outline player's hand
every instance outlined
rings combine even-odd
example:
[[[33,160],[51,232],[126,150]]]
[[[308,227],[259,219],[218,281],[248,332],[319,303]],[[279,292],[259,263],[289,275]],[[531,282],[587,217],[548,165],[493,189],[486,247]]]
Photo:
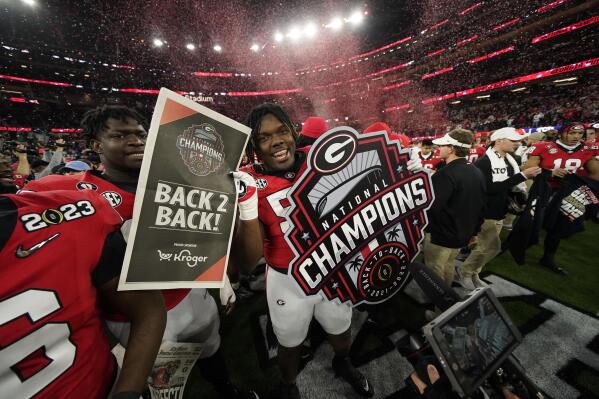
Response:
[[[416,151],[410,150],[410,158],[408,162],[407,163],[407,168],[409,171],[413,171],[419,169],[423,169],[423,166],[421,160]]]
[[[529,179],[534,177],[538,175],[542,172],[542,169],[541,168],[537,166],[534,166],[523,170],[522,173],[527,179]]]
[[[512,392],[506,387],[502,387],[502,392],[503,394],[505,399],[519,399],[521,398]]]
[[[236,300],[236,296],[228,277],[225,273],[225,285],[219,290],[219,294],[221,303],[221,305],[225,307],[225,314],[229,314],[233,311]]]
[[[22,154],[26,154],[26,152],[27,150],[25,145],[23,144],[18,144],[15,149],[14,153],[18,156]]]
[[[426,366],[429,379],[433,385],[439,380],[440,376],[438,371],[434,365],[430,364]],[[420,394],[423,395],[425,390],[427,386],[424,381],[419,378],[416,372],[412,372],[410,377],[418,389]]]
[[[552,176],[562,178],[568,173],[567,170],[560,168],[554,168],[552,171]]]
[[[241,220],[250,220],[258,218],[258,198],[255,179],[252,176],[244,172],[236,171],[231,173],[236,183],[238,195],[238,200],[239,216]]]
[[[468,246],[469,248],[473,248],[477,245],[478,241],[478,237],[476,236],[472,236],[470,240]]]

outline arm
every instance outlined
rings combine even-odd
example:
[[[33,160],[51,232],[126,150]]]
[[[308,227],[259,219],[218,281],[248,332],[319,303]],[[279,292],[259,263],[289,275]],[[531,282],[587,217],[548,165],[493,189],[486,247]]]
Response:
[[[240,270],[251,271],[263,255],[263,227],[258,218],[249,220],[238,220],[234,233],[231,251],[231,260]]]
[[[133,392],[140,393],[145,389],[147,377],[150,373],[160,346],[166,323],[166,314],[162,294],[158,291],[117,291],[118,278],[114,278],[100,287],[99,291],[103,304],[122,313],[130,320],[131,328],[122,368],[114,388],[114,393],[125,392]]]
[[[585,168],[586,170],[589,174],[592,179],[594,179],[599,180],[599,161],[596,159],[591,159],[585,164]]]
[[[529,155],[527,162],[523,165],[522,170],[529,169],[527,168],[534,167],[539,167],[540,165],[541,160],[540,156],[536,155]]]
[[[510,189],[511,187],[516,185],[527,180],[527,178],[523,172],[517,173],[505,180],[500,182],[493,182],[493,178],[491,169],[491,165],[490,161],[488,157],[483,157],[476,162],[475,165],[482,173],[484,177],[486,185],[486,193],[491,195],[501,193],[506,191]]]
[[[50,174],[53,168],[63,162],[63,147],[59,141],[62,139],[56,140],[57,146],[56,150],[53,153],[48,165],[47,164],[46,168],[36,175],[36,180],[46,176]],[[63,146],[64,145],[64,141],[62,141]]]
[[[27,151],[24,145],[19,144],[16,149],[15,153],[18,158],[18,165],[15,173],[27,177],[29,176],[31,172],[30,165],[27,158]]]

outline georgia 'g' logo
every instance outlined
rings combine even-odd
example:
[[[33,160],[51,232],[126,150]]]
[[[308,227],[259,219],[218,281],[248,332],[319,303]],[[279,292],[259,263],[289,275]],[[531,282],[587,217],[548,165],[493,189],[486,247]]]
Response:
[[[221,137],[213,126],[207,123],[199,125],[193,125],[187,129],[177,137],[176,145],[179,150],[181,158],[192,174],[199,176],[206,176],[220,168],[223,164],[225,156],[224,149],[224,145]]]
[[[306,295],[320,294],[329,300],[338,300],[355,306],[364,303],[381,303],[400,291],[408,279],[407,265],[418,255],[427,222],[426,212],[434,198],[430,176],[426,171],[408,171],[406,165],[410,158],[409,150],[402,149],[382,132],[362,134],[348,127],[338,127],[324,134],[314,143],[308,155],[307,168],[285,195],[290,204],[285,213],[285,239],[294,256],[289,265],[289,274]]]
[[[319,146],[312,159],[314,169],[324,174],[333,173],[341,169],[349,162],[350,162],[355,152],[357,143],[355,137],[348,133],[341,132],[328,139]]]

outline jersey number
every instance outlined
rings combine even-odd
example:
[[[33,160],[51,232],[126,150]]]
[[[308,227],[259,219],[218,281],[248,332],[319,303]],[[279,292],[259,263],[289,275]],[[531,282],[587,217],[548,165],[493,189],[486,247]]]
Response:
[[[479,157],[479,155],[477,154],[470,154],[467,156],[467,160],[469,163],[473,163],[476,162]]]
[[[581,160],[576,158],[572,158],[570,159],[566,159],[563,168],[570,172],[574,173],[581,165]],[[562,163],[563,159],[562,158],[558,158],[554,160],[554,168],[562,168]]]
[[[2,396],[9,398],[31,397],[35,395],[59,377],[73,365],[76,353],[76,348],[69,340],[70,330],[67,323],[56,323],[52,322],[44,325],[0,350],[0,376]],[[18,318],[25,316],[33,323],[59,310],[61,305],[54,291],[31,289],[0,302],[0,327]],[[51,361],[42,369],[24,380],[14,371],[13,367],[41,348],[45,348],[45,356]]]
[[[274,193],[270,195],[266,198],[273,211],[276,216],[284,219],[286,214],[286,208],[282,205],[281,201],[287,198],[287,194],[290,188],[287,188]],[[280,229],[284,235],[290,227],[289,223],[285,220],[280,222]]]

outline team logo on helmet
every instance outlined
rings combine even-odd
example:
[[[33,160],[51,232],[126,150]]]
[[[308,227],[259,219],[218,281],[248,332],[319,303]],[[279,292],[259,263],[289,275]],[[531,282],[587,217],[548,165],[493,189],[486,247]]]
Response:
[[[359,134],[351,128],[334,128],[319,138],[313,146],[307,160],[307,169],[290,190],[287,197],[291,205],[285,217],[290,226],[284,236],[294,255],[288,271],[306,295],[320,294],[329,300],[337,300],[354,304],[383,302],[401,290],[408,278],[407,266],[417,256],[427,222],[426,211],[432,203],[434,195],[429,174],[423,171],[413,172],[407,170],[409,151],[398,146],[396,142],[389,142],[384,133]]]
[[[197,125],[193,125],[187,129],[177,137],[176,145],[179,150],[181,158],[192,174],[199,176],[206,176],[212,173],[218,169],[223,165],[225,156],[224,149],[224,145],[221,137],[213,126],[207,123]]]
[[[93,183],[92,183],[84,181],[81,181],[76,184],[77,191],[78,190],[91,190],[95,191],[99,188]]]

